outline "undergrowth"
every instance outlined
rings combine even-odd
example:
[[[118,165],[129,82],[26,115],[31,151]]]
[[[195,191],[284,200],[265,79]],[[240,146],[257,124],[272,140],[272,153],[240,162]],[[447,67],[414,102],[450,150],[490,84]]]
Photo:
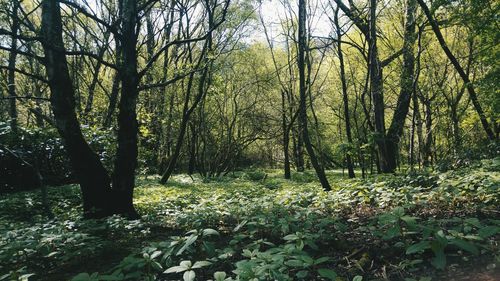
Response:
[[[134,202],[142,217],[141,221],[129,221],[116,217],[99,220],[80,220],[79,188],[73,185],[49,188],[49,197],[55,218],[50,220],[44,217],[39,191],[14,193],[0,196],[0,280],[264,280],[438,280],[444,274],[477,265],[495,275],[500,259],[498,243],[500,227],[499,213],[500,193],[499,159],[483,161],[462,169],[442,173],[422,172],[400,175],[373,176],[366,179],[344,179],[337,170],[328,172],[334,189],[330,192],[323,192],[312,173],[295,173],[290,181],[282,179],[279,170],[255,170],[232,173],[223,178],[202,179],[178,174],[167,186],[160,185],[155,177],[138,179]]]

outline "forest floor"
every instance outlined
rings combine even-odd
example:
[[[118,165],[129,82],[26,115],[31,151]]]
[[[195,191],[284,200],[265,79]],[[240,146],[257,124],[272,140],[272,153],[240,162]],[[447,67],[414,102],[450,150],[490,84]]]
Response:
[[[166,185],[160,185],[156,176],[138,178],[134,203],[142,216],[142,220],[128,221],[116,216],[103,220],[81,220],[80,192],[76,185],[49,188],[49,199],[55,218],[49,220],[43,215],[39,190],[0,195],[0,280],[302,280],[417,280],[500,280],[500,158],[474,163],[453,171],[370,176],[366,179],[346,179],[341,171],[328,171],[333,189],[330,193],[322,191],[312,172],[294,173],[291,180],[281,179],[281,171],[257,169],[233,173],[221,178],[207,180],[178,174]]]

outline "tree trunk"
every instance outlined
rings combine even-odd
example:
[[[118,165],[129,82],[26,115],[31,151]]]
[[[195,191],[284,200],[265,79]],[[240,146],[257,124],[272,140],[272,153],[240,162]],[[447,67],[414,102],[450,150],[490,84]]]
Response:
[[[487,136],[491,140],[495,140],[495,136],[489,124],[485,114],[479,102],[473,85],[468,76],[456,58],[448,47],[440,30],[439,26],[437,22],[433,17],[429,9],[423,0],[417,0],[428,20],[436,37],[438,40],[441,47],[456,70],[462,79],[466,87],[474,107],[479,117],[484,130]]]
[[[291,177],[290,163],[289,154],[289,135],[290,131],[287,125],[286,114],[286,94],[284,90],[282,90],[281,93],[281,101],[282,119],[283,141],[284,166],[284,178],[286,179],[290,179]]]
[[[106,115],[103,124],[104,127],[110,127],[113,119],[113,115],[117,106],[120,89],[120,80],[119,76],[116,72],[113,77],[113,80],[111,92],[109,99],[108,107],[106,111]]]
[[[17,55],[17,44],[18,42],[16,37],[18,33],[20,26],[18,16],[19,2],[18,0],[14,0],[12,4],[13,5],[12,12],[12,19],[11,29],[12,33],[11,40],[11,47],[12,51],[9,52],[8,63],[9,70],[8,71],[8,93],[10,98],[9,103],[9,112],[10,124],[12,132],[16,134],[18,130],[18,114],[16,104],[16,90],[15,71]]]
[[[396,168],[398,156],[400,139],[401,139],[405,122],[409,109],[410,101],[413,95],[414,71],[415,60],[414,55],[414,46],[416,39],[416,35],[415,31],[416,27],[415,20],[416,4],[415,0],[407,0],[406,7],[406,13],[404,37],[403,48],[403,65],[400,78],[400,93],[398,97],[396,108],[390,126],[388,130],[386,139],[387,159],[387,166],[385,172],[394,172]]]
[[[110,190],[110,179],[98,156],[89,146],[83,137],[75,111],[75,94],[67,63],[62,35],[62,27],[60,7],[57,0],[44,0],[42,4],[42,24],[43,46],[45,57],[45,66],[51,92],[50,98],[57,129],[62,138],[71,163],[82,192],[84,217],[101,217],[109,214]]]
[[[344,62],[342,50],[341,38],[342,34],[338,20],[338,16],[339,8],[335,10],[334,20],[337,36],[337,51],[339,60],[340,68],[340,75],[342,86],[342,90],[344,111],[344,115],[346,130],[346,135],[349,146],[353,145],[350,121],[349,105],[348,102],[347,83],[346,79]],[[346,155],[346,160],[348,171],[349,178],[355,178],[354,167],[353,162],[350,153],[350,148]]]
[[[450,118],[452,123],[452,127],[453,145],[453,151],[455,155],[456,156],[460,150],[461,144],[460,128],[459,124],[458,107],[458,103],[453,103],[450,108]]]
[[[190,122],[189,126],[190,130],[189,156],[188,169],[188,175],[190,175],[194,174],[195,170],[196,162],[196,147],[197,139],[196,134],[197,134],[196,130],[196,126],[194,122]]]
[[[298,54],[299,84],[300,101],[299,106],[300,108],[299,117],[304,143],[310,159],[322,186],[325,191],[332,190],[327,179],[323,168],[318,161],[308,134],[307,121],[306,90],[305,59],[305,53],[307,48],[306,43],[306,5],[305,0],[299,0],[299,19],[298,42]]]
[[[433,133],[432,130],[432,116],[431,101],[428,99],[423,99],[422,97],[422,102],[424,106],[425,110],[425,124],[426,132],[422,149],[423,166],[426,167],[432,165],[432,150],[431,152],[432,146]]]
[[[376,6],[377,0],[370,0],[369,41],[369,65],[371,93],[374,115],[375,139],[378,149],[378,159],[381,172],[391,172],[388,165],[387,152],[385,136],[385,116],[382,80],[382,69],[378,57],[376,23]]]
[[[137,7],[136,0],[123,0],[120,13],[122,20],[121,48],[122,54],[122,63],[119,68],[119,73],[122,86],[119,105],[117,141],[117,149],[113,174],[113,185],[112,187],[114,194],[117,198],[114,211],[117,213],[126,215],[130,218],[138,218],[138,215],[133,206],[133,192],[135,184],[135,171],[137,167],[138,145],[138,124],[136,116],[136,111],[138,92],[139,76],[137,70],[137,53],[136,49],[137,39],[136,29]]]

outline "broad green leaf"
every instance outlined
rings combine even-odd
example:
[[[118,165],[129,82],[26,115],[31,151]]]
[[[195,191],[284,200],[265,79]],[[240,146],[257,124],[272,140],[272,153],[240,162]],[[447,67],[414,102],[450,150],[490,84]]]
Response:
[[[152,253],[150,257],[150,259],[154,259],[160,255],[161,255],[162,252],[160,251],[156,251]]]
[[[296,234],[288,234],[290,235],[286,235],[283,239],[287,241],[291,241],[296,240],[299,238]]]
[[[209,228],[205,229],[204,229],[202,233],[203,233],[204,236],[217,235],[219,235],[219,232],[213,229]]]
[[[363,277],[359,275],[355,276],[352,280],[353,281],[362,281],[363,279]]]
[[[314,261],[314,265],[317,265],[328,261],[332,258],[328,257],[323,257],[319,258]]]
[[[330,280],[335,280],[337,276],[336,272],[330,269],[322,268],[317,270],[320,276],[326,278]]]
[[[479,251],[477,247],[473,244],[469,242],[462,239],[457,238],[450,241],[450,244],[452,244],[466,251],[475,255],[479,254]]]
[[[27,281],[30,279],[28,278],[35,275],[34,273],[30,273],[28,274],[24,274],[20,276],[18,280],[21,281]]]
[[[306,270],[300,270],[302,271],[298,271],[296,274],[296,277],[300,279],[301,279],[305,278],[308,274],[308,271]]]
[[[446,265],[446,257],[443,250],[441,249],[442,250],[435,251],[435,257],[432,258],[431,263],[435,268],[440,269],[444,269]]]
[[[414,244],[410,246],[406,249],[406,253],[407,255],[419,252],[430,248],[430,242],[428,241],[421,241],[421,242]]]
[[[297,257],[299,258],[299,259],[304,262],[304,264],[308,265],[309,266],[314,264],[314,259],[307,255],[302,255]]]
[[[195,262],[193,266],[190,268],[194,269],[199,268],[210,265],[211,264],[212,264],[211,262],[207,261],[198,261],[196,262]]]
[[[188,238],[185,242],[183,246],[179,250],[176,255],[180,255],[192,244],[197,240],[198,236],[199,235],[192,235],[188,237]]]
[[[393,209],[392,213],[396,216],[401,218],[401,217],[405,215],[405,211],[403,207],[397,207]]]
[[[101,275],[100,277],[99,275],[99,280],[108,281],[110,281],[123,280],[123,276],[119,277],[121,276],[109,275]]]
[[[478,234],[480,237],[485,238],[491,237],[491,236],[495,235],[500,232],[500,227],[494,226],[487,226],[479,229]]]
[[[163,273],[178,273],[188,270],[189,268],[182,266],[175,266],[171,267],[164,271]]]
[[[400,219],[410,226],[412,226],[416,225],[417,218],[416,217],[408,216],[409,215],[405,215],[400,218]]]
[[[188,271],[186,271],[183,275],[183,280],[186,281],[193,281],[195,279],[195,275],[196,276],[194,271],[190,270]]]
[[[305,264],[301,261],[299,260],[289,260],[284,263],[287,265],[293,267],[301,267]]]
[[[219,271],[214,273],[214,281],[224,281],[226,277],[226,273],[225,272],[221,272]]]
[[[89,274],[90,273],[81,273],[77,275],[70,280],[72,281],[91,281],[93,280]]]
[[[482,225],[479,220],[478,218],[468,218],[464,220],[466,221],[465,222],[469,224],[479,228],[483,226]]]

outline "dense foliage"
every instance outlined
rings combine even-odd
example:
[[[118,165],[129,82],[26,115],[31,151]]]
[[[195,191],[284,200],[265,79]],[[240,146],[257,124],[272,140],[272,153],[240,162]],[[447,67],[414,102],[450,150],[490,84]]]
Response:
[[[179,175],[167,186],[158,185],[153,177],[139,179],[134,202],[142,216],[141,221],[127,221],[119,217],[82,221],[79,217],[80,202],[78,188],[73,185],[49,189],[49,198],[56,218],[48,220],[44,217],[38,192],[22,192],[1,197],[1,232],[0,251],[1,271],[6,273],[0,280],[29,280],[59,280],[71,278],[75,280],[244,280],[370,280],[387,278],[393,280],[428,280],[449,274],[473,277],[483,273],[498,274],[500,222],[498,216],[500,193],[499,158],[473,163],[467,167],[442,173],[419,173],[397,176],[373,176],[365,180],[343,178],[340,171],[328,172],[334,191],[324,193],[310,172],[294,173],[292,181],[282,180],[276,170],[236,172],[223,178],[208,180]]]

